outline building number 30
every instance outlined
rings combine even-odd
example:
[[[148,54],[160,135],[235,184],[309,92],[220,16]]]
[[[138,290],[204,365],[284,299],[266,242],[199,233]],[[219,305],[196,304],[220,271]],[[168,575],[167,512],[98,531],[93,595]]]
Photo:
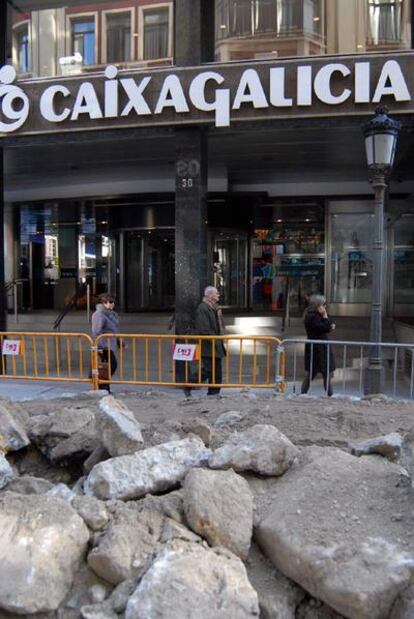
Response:
[[[179,160],[177,163],[177,175],[179,178],[179,184],[182,189],[189,189],[193,187],[195,183],[195,179],[198,178],[200,170],[200,165],[198,161],[194,159],[188,160]]]

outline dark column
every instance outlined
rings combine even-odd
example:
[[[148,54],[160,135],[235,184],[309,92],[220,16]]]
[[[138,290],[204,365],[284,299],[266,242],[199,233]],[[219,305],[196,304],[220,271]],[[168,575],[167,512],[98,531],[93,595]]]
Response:
[[[176,152],[175,243],[175,286],[176,308],[176,333],[192,332],[195,308],[200,301],[207,277],[207,238],[206,215],[207,183],[207,138],[205,129],[198,127],[184,128],[176,130],[177,148]],[[210,0],[175,0],[175,65],[180,66],[192,66],[214,59],[214,2]]]
[[[214,7],[215,3],[214,0],[176,0],[175,5],[175,35],[174,50],[175,64],[178,66],[188,66],[197,65],[204,62],[214,62],[214,16],[215,12]]]
[[[0,331],[6,331],[6,306],[5,283],[5,268],[4,245],[4,182],[3,151],[2,141],[0,139]],[[6,63],[7,51],[7,3],[4,1],[0,3],[0,68]]]
[[[206,199],[207,195],[207,155],[206,134],[198,127],[177,130],[176,192],[175,203],[175,276],[176,318],[176,333],[190,333],[193,326],[194,312],[197,305],[201,300],[203,290],[206,285],[207,267]]]

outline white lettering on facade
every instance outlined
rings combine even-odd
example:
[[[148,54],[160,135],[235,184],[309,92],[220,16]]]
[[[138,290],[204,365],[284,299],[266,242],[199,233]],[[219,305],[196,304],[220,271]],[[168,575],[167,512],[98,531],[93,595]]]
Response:
[[[131,78],[126,78],[120,80],[125,92],[127,95],[129,100],[121,114],[122,117],[129,115],[133,109],[137,115],[147,115],[151,114],[151,111],[143,96],[143,92],[151,80],[151,77],[144,77],[138,85],[135,80]]]
[[[175,75],[168,75],[164,81],[155,109],[155,114],[159,114],[163,112],[164,108],[169,107],[174,107],[177,113],[190,112],[179,77]]]
[[[279,107],[292,107],[293,103],[293,98],[286,98],[285,93],[285,84],[286,80],[285,75],[285,67],[279,67],[277,68],[270,68],[270,102],[272,106]]]
[[[59,94],[67,98],[70,94],[69,89],[64,86],[59,85],[55,85],[47,88],[43,93],[40,100],[40,112],[43,117],[50,122],[61,122],[67,119],[71,111],[69,108],[65,107],[60,114],[56,113],[55,108],[55,97]]]
[[[95,89],[91,83],[87,82],[80,85],[71,116],[71,120],[77,120],[80,114],[87,114],[92,119],[101,119],[103,116]]]
[[[118,115],[118,101],[119,97],[118,92],[118,81],[115,79],[118,73],[117,67],[111,65],[105,68],[105,75],[108,80],[109,81],[105,81],[104,89],[105,91],[104,108],[104,112],[105,118],[116,118]]]
[[[395,101],[399,102],[410,101],[411,97],[405,80],[398,62],[394,60],[388,60],[383,66],[372,101],[374,103],[379,103],[382,97],[386,95],[394,97]]]
[[[161,115],[166,110],[172,109],[176,114],[184,115],[196,110],[214,115],[214,122],[217,127],[229,127],[231,120],[231,110],[240,110],[246,106],[255,109],[312,107],[314,97],[327,106],[339,106],[352,98],[355,104],[378,104],[385,98],[393,98],[396,103],[411,102],[411,95],[400,65],[396,60],[388,60],[383,63],[378,80],[373,83],[370,60],[356,61],[352,67],[342,63],[328,63],[317,70],[311,65],[269,67],[267,79],[254,68],[243,69],[236,85],[232,79],[232,89],[226,85],[226,78],[220,71],[208,70],[202,71],[194,76],[185,91],[179,75],[169,74],[164,78],[154,99],[154,87],[146,92],[149,84],[153,85],[157,78],[153,75],[136,78],[120,76],[116,66],[110,65],[105,68],[103,84],[87,82],[48,85],[39,97],[39,110],[42,118],[51,123],[61,123],[68,120],[75,121],[87,117],[91,120],[112,119],[127,117],[132,114],[139,116]],[[0,130],[4,133],[15,131],[26,122],[30,112],[30,100],[21,87],[12,85],[17,74],[4,67],[0,71]],[[16,100],[23,101],[23,107],[19,109],[11,103]],[[234,87],[235,94],[232,102],[231,95]],[[296,83],[292,74],[296,70]]]
[[[355,103],[370,103],[370,62],[356,62],[355,65],[355,77],[354,81],[355,85],[355,98],[354,96]]]
[[[263,87],[259,76],[256,70],[252,69],[247,69],[242,74],[233,104],[233,109],[240,109],[242,103],[252,103],[254,108],[265,108],[269,107]]]
[[[205,91],[207,82],[214,81],[219,85],[224,82],[223,76],[216,72],[210,71],[199,74],[192,80],[189,91],[189,96],[192,103],[199,111],[215,111],[215,125],[218,127],[226,127],[230,126],[230,91],[227,89],[216,89],[215,94],[215,99],[209,103],[206,99],[206,95]]]
[[[330,105],[336,105],[344,103],[351,95],[351,90],[345,87],[340,95],[335,95],[332,93],[331,86],[332,77],[334,73],[339,73],[345,77],[349,76],[351,72],[349,68],[342,64],[338,63],[332,63],[334,64],[327,65],[321,68],[316,74],[314,82],[314,91],[319,100],[324,103]]]
[[[299,66],[297,70],[297,106],[312,106],[312,66]]]

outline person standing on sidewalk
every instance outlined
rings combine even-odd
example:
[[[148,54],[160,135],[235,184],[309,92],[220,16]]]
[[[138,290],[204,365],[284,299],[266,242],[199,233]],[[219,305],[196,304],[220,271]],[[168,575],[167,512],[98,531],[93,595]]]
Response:
[[[99,336],[105,334],[113,334],[115,335],[119,333],[119,319],[118,314],[114,311],[115,299],[112,295],[105,293],[99,296],[99,302],[96,306],[96,310],[92,316],[92,336],[94,340]],[[101,362],[108,364],[108,380],[115,372],[117,368],[117,354],[118,341],[117,337],[109,337],[100,339],[98,346],[98,351]],[[110,383],[104,383],[99,386],[111,393],[110,387]]]
[[[219,336],[224,334],[225,328],[221,309],[219,306],[219,300],[220,296],[218,291],[214,286],[209,286],[205,289],[203,299],[197,308],[195,318],[195,333],[198,335],[214,335]],[[206,379],[209,384],[221,384],[222,380],[222,359],[226,353],[223,340],[208,341],[204,340],[201,345],[202,377],[203,383]],[[220,388],[209,386],[207,396],[219,396]]]
[[[333,373],[335,369],[335,361],[332,348],[324,344],[305,344],[305,377],[302,384],[301,393],[305,394],[309,391],[310,380],[313,380],[318,373],[322,373],[324,386],[328,396],[333,396],[332,381]],[[304,313],[304,324],[308,339],[315,340],[328,340],[328,334],[335,329],[335,325],[328,316],[326,306],[326,299],[321,295],[312,295],[309,301],[309,305]]]

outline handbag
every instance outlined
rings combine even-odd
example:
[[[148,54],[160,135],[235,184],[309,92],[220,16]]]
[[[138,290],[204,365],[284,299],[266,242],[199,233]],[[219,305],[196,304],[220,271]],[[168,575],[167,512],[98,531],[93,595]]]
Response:
[[[105,361],[99,361],[98,364],[98,379],[101,381],[107,381],[110,379],[109,372],[109,363]]]
[[[109,381],[110,377],[109,367],[109,363],[108,362],[103,360],[99,356],[98,363],[98,380],[101,381]],[[92,376],[92,369],[90,369],[88,378],[89,377],[91,380]]]

